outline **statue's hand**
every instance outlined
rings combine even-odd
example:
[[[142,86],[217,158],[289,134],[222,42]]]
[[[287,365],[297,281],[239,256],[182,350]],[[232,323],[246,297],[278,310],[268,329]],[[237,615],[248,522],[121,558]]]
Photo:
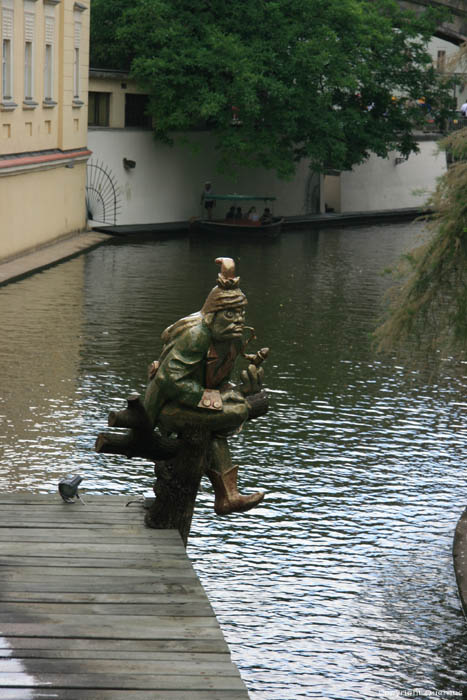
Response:
[[[241,392],[244,396],[255,394],[260,392],[262,388],[262,383],[264,375],[264,371],[262,367],[257,367],[253,364],[250,364],[247,369],[242,371],[241,374],[242,383],[239,388]]]
[[[233,388],[221,393],[223,403],[240,403],[245,404],[244,394],[237,390]]]
[[[148,379],[151,380],[154,378],[157,372],[159,367],[159,363],[158,361],[154,361],[149,365],[148,370]]]

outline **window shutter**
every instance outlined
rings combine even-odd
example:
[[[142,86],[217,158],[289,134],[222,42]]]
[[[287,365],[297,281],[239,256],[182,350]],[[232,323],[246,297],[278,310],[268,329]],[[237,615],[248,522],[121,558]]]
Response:
[[[11,9],[3,8],[2,15],[2,35],[4,39],[8,39],[13,40],[13,10]]]
[[[25,11],[24,22],[25,41],[32,42],[34,41],[34,14]]]
[[[55,36],[55,21],[53,17],[45,17],[45,42],[49,44],[53,44]]]
[[[81,21],[76,21],[75,19],[74,28],[74,48],[80,48],[81,32]]]

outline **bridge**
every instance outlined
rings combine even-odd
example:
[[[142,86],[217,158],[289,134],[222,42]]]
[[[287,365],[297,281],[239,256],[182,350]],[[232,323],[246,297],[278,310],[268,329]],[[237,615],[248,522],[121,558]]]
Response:
[[[448,41],[458,46],[467,41],[467,0],[400,0],[398,4],[405,8],[419,11],[428,7],[448,9],[450,13],[450,17],[448,21],[439,26],[435,32],[435,36]]]

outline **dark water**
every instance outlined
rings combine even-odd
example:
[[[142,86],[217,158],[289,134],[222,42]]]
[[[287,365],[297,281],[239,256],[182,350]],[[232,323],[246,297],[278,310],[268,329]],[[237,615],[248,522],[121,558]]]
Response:
[[[127,394],[144,388],[147,364],[159,355],[161,331],[174,320],[200,308],[218,273],[213,259],[220,255],[235,257],[249,303],[248,322],[257,329],[258,348],[267,344],[273,351],[264,369],[272,400],[271,415],[252,423],[232,443],[243,489],[262,487],[268,492],[263,505],[247,514],[218,518],[213,512],[211,485],[202,483],[188,550],[217,614],[253,700],[335,699],[344,700],[384,697],[460,697],[467,680],[467,633],[458,602],[451,560],[452,533],[467,500],[465,457],[467,445],[466,408],[467,366],[450,357],[437,370],[430,358],[412,353],[410,365],[375,355],[370,342],[389,282],[380,272],[416,242],[422,228],[418,224],[285,234],[277,243],[267,244],[177,240],[163,242],[135,241],[111,244],[0,290],[0,433],[1,439],[0,490],[53,491],[61,475],[76,471],[84,475],[86,490],[101,493],[141,494],[151,486],[151,465],[143,461],[95,455],[93,446],[97,433],[105,427],[108,410],[123,406]]]

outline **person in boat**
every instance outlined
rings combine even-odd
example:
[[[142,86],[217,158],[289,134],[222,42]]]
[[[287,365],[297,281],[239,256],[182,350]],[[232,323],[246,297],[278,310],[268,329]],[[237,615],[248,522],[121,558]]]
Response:
[[[214,199],[210,199],[210,195],[212,195],[212,183],[209,181],[205,182],[203,191],[201,197],[201,203],[205,210],[208,218],[210,221],[212,218],[212,211],[215,205]]]
[[[237,207],[236,211],[235,212],[235,220],[240,221],[243,219],[243,215],[241,207]]]
[[[226,214],[226,220],[231,220],[235,218],[235,207],[236,206],[232,205]]]
[[[260,219],[260,223],[264,224],[268,224],[272,223],[273,219],[273,217],[269,208],[265,208],[263,213]]]
[[[214,511],[219,515],[245,511],[257,505],[264,497],[263,491],[242,496],[237,489],[237,466],[232,465],[227,438],[239,430],[248,417],[249,411],[246,397],[261,390],[263,370],[252,363],[242,374],[243,384],[239,389],[229,382],[236,360],[244,352],[245,308],[248,299],[239,288],[239,277],[235,277],[235,262],[229,258],[219,258],[215,261],[222,266],[216,286],[209,293],[201,310],[177,321],[162,333],[163,347],[159,361],[150,364],[148,384],[144,403],[146,411],[154,426],[158,425],[164,432],[181,434],[187,426],[199,426],[210,431],[210,442],[206,473],[213,486],[215,495]]]
[[[249,221],[254,222],[254,223],[259,221],[259,216],[256,210],[256,207],[252,206],[249,211],[247,217]]]

